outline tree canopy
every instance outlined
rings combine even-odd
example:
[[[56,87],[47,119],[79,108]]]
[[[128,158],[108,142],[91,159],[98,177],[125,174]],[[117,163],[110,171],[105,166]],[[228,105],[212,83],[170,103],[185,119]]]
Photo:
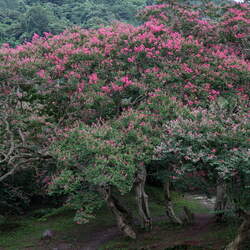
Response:
[[[43,186],[53,194],[67,196],[65,204],[76,209],[76,222],[87,222],[104,201],[116,216],[119,228],[128,236],[135,238],[136,234],[131,225],[126,209],[119,204],[117,196],[134,190],[143,228],[150,229],[152,225],[145,186],[148,166],[155,166],[153,172],[161,182],[168,189],[170,181],[177,183],[191,177],[202,178],[209,187],[224,183],[228,188],[225,192],[241,190],[241,197],[247,197],[243,203],[241,199],[232,198],[236,207],[249,205],[249,83],[250,77],[249,50],[249,3],[234,3],[218,6],[212,3],[205,5],[192,5],[184,3],[162,1],[158,4],[146,7],[138,14],[143,23],[137,27],[128,23],[116,22],[109,26],[95,29],[70,28],[57,35],[46,32],[42,35],[34,34],[31,40],[13,48],[8,44],[3,44],[0,50],[1,103],[4,108],[1,112],[1,137],[4,142],[1,148],[1,181],[8,181],[9,176],[18,171],[36,173],[35,179],[42,179]],[[32,11],[27,14],[26,24],[31,23],[34,28],[44,24],[49,26],[49,22],[39,23],[33,15],[38,12]],[[166,208],[169,217],[180,224],[183,223],[174,214],[168,197]]]

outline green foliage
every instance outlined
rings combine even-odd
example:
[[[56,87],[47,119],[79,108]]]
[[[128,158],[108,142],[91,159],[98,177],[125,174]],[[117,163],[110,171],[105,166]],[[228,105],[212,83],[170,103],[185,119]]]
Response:
[[[4,120],[9,121],[11,133],[0,133],[4,143],[0,147],[2,161],[1,176],[13,170],[18,171],[26,168],[45,169],[53,169],[53,163],[57,163],[56,172],[45,171],[46,181],[45,187],[50,186],[51,193],[68,197],[65,205],[77,209],[76,219],[79,223],[88,221],[102,204],[102,200],[98,192],[99,187],[111,187],[121,195],[129,192],[132,188],[141,168],[152,163],[155,146],[159,145],[160,162],[172,164],[177,175],[190,174],[205,175],[219,177],[228,182],[239,175],[248,176],[248,132],[246,108],[249,97],[249,65],[243,52],[239,55],[240,46],[245,35],[235,32],[235,45],[231,39],[225,40],[221,34],[230,34],[229,24],[248,12],[249,6],[237,4],[227,8],[229,12],[235,14],[225,21],[227,13],[220,19],[204,21],[203,9],[196,11],[196,7],[181,6],[175,3],[146,8],[141,14],[147,21],[138,27],[122,23],[116,23],[109,27],[94,30],[75,27],[55,36],[47,33],[41,38],[37,33],[31,41],[14,48],[4,45],[0,50],[1,103],[5,108],[0,111],[3,118],[0,125],[7,130],[8,125],[4,124]],[[49,2],[50,9],[39,4],[29,7],[25,13],[27,19],[20,23],[20,28],[30,34],[35,31],[41,34],[41,28],[50,31],[51,12],[54,3]],[[38,157],[37,164],[32,163],[19,166],[9,164],[9,159],[17,155],[22,159]],[[89,15],[90,19],[80,16],[85,9],[80,9],[74,22],[84,22],[98,17]],[[13,139],[16,145],[15,150],[8,153]],[[157,172],[159,179],[170,174],[165,172]],[[93,8],[91,1],[85,1],[86,8]],[[250,21],[246,15],[243,20],[242,27]],[[105,11],[102,3],[101,14],[106,16],[109,10]],[[61,18],[66,11],[60,12],[58,7],[57,17]],[[66,2],[74,9],[79,3]],[[20,148],[19,144],[28,144],[29,149]],[[43,18],[45,23],[40,23],[35,17]],[[69,20],[71,16],[70,11],[65,19]],[[229,103],[234,104],[229,109]],[[48,158],[53,162],[48,164]]]
[[[40,6],[33,6],[27,11],[22,21],[21,22],[22,28],[24,29],[27,34],[27,38],[31,37],[34,33],[36,33],[40,35],[42,35],[43,32],[48,32],[48,28],[49,20],[47,15],[46,14],[45,9]],[[20,37],[22,37],[26,34],[24,34]]]
[[[167,162],[171,162],[174,167],[172,170],[172,179],[186,178],[191,179],[195,177],[212,181],[220,179],[229,184],[230,190],[227,191],[237,205],[243,205],[247,207],[247,202],[249,205],[249,197],[250,157],[249,150],[250,146],[249,141],[250,132],[249,121],[249,116],[247,111],[242,110],[238,107],[237,113],[229,113],[224,105],[222,111],[219,107],[217,110],[210,109],[210,111],[199,109],[190,111],[190,114],[181,114],[174,120],[169,121],[165,125],[165,132],[162,136],[162,143],[158,146],[157,151],[158,158]],[[191,182],[194,188],[195,182]],[[196,183],[200,186],[200,182]]]
[[[40,145],[45,143],[41,136],[48,128],[44,129],[44,119],[35,115],[32,117],[20,106],[12,99],[12,95],[7,96],[8,103],[3,101],[3,96],[0,97],[2,108],[0,115],[0,166],[0,176],[5,178],[0,180],[0,214],[18,214],[30,207],[31,201],[34,197],[41,197],[45,198],[47,195],[45,191],[48,183],[50,179],[49,175],[52,173],[55,166],[51,157],[45,156],[42,161],[40,157],[43,153],[39,150],[43,149]],[[22,172],[17,174],[18,170],[23,170]]]
[[[97,1],[89,0],[79,0],[75,1],[61,0],[26,0],[22,1],[14,0],[0,0],[0,43],[8,43],[14,46],[24,41],[31,40],[34,33],[41,35],[45,32],[50,32],[54,34],[57,34],[61,32],[66,28],[74,26],[79,26],[85,28],[96,28],[102,25],[106,26],[115,20],[127,22],[133,24],[138,24],[138,23],[135,17],[137,10],[145,6],[147,1],[145,0],[129,0],[125,1],[119,0],[110,1],[102,0]]]
[[[0,229],[1,234],[0,235],[0,246],[5,249],[11,249],[15,250],[20,249],[24,249],[31,246],[36,246],[39,244],[42,235],[44,231],[49,229],[53,231],[60,232],[68,232],[70,238],[70,233],[77,225],[74,224],[72,220],[72,213],[66,212],[58,216],[50,217],[50,221],[40,221],[39,219],[32,216],[12,217],[8,217],[3,225]]]
[[[15,9],[18,4],[19,1],[17,0],[1,0],[0,3],[0,9],[5,9],[3,10],[10,9]]]
[[[61,163],[59,164],[60,173],[53,181],[51,188],[51,193],[57,193],[66,194],[70,197],[68,204],[78,210],[75,218],[79,223],[88,221],[92,216],[94,210],[100,208],[100,198],[97,192],[99,187],[107,185],[114,187],[122,194],[130,192],[133,186],[135,173],[141,164],[145,164],[151,160],[153,150],[156,143],[153,131],[148,118],[146,114],[130,110],[122,114],[117,120],[104,123],[101,120],[99,123],[88,126],[83,124],[69,132],[64,133],[62,138],[52,145],[51,151]]]

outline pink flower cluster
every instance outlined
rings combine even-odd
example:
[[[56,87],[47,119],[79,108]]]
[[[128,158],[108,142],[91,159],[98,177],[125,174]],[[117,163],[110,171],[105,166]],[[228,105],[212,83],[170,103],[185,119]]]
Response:
[[[21,45],[15,48],[11,48],[5,44],[0,50],[0,72],[4,88],[26,81],[32,81],[43,86],[40,90],[46,92],[64,88],[72,93],[72,88],[75,87],[75,93],[92,92],[113,97],[112,93],[124,92],[124,96],[129,95],[132,88],[139,92],[152,92],[152,88],[159,88],[172,94],[190,105],[195,105],[216,100],[220,96],[232,95],[247,99],[249,94],[248,89],[250,69],[250,62],[242,57],[242,53],[238,47],[248,33],[245,24],[249,24],[249,5],[237,4],[227,10],[217,22],[209,18],[203,19],[206,13],[191,7],[184,7],[176,3],[172,5],[161,4],[145,8],[140,15],[146,19],[145,23],[137,27],[122,23],[115,23],[111,26],[94,30],[86,30],[78,28],[67,30],[61,34],[54,36],[48,33],[41,37],[35,34],[32,42]],[[227,36],[221,37],[221,31],[225,34],[234,33],[227,41]],[[169,8],[173,8],[176,18],[170,15]],[[213,27],[211,32],[207,32],[208,27]],[[231,40],[236,38],[236,42]]]

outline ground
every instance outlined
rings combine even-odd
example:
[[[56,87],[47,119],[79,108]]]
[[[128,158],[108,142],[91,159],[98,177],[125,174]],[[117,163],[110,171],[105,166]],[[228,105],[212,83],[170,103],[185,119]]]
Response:
[[[183,206],[188,206],[195,214],[195,221],[193,225],[177,226],[170,223],[164,214],[164,210],[163,201],[159,191],[153,188],[149,190],[151,198],[150,205],[154,222],[153,224],[154,228],[151,232],[143,232],[137,224],[137,230],[139,231],[138,238],[134,240],[129,239],[121,235],[116,226],[111,213],[105,207],[99,214],[94,222],[84,225],[78,225],[73,222],[73,212],[64,210],[54,215],[37,218],[33,215],[26,216],[22,218],[11,218],[7,224],[0,227],[1,232],[0,237],[0,250],[85,250],[91,250],[98,249],[102,250],[117,249],[157,249],[161,250],[174,249],[199,249],[203,250],[210,249],[219,250],[229,242],[234,237],[237,227],[236,223],[228,224],[219,224],[215,222],[213,213],[211,213],[214,200],[208,199],[204,196],[189,194],[184,196],[173,192],[176,211],[180,214]],[[50,240],[41,240],[42,233],[47,229],[53,230],[53,238]],[[130,210],[135,211],[135,208],[132,196],[123,197],[123,201],[130,205]],[[139,216],[134,211],[133,217]]]

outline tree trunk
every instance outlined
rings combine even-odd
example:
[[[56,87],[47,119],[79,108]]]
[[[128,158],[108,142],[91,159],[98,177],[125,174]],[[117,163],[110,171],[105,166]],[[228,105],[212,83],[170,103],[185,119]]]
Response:
[[[183,223],[181,219],[176,215],[174,211],[172,202],[170,194],[170,183],[169,179],[167,179],[164,184],[164,193],[165,203],[166,213],[168,217],[169,217],[172,222],[182,225]]]
[[[148,203],[148,196],[145,191],[146,174],[147,176],[146,170],[144,166],[141,166],[137,173],[136,179],[135,182],[135,188],[137,204],[139,212],[140,218],[141,216],[141,221],[142,227],[148,230],[151,230],[152,228],[152,220],[150,214]]]
[[[236,237],[225,249],[226,250],[245,250],[249,249],[250,243],[250,213],[249,213],[242,211],[241,212],[244,218],[244,220],[240,227],[239,228],[238,233]]]
[[[132,227],[130,221],[129,223],[130,217],[128,211],[124,208],[112,194],[110,186],[102,186],[100,189],[101,192],[109,208],[115,216],[117,221],[118,228],[120,229],[123,234],[133,239],[136,239],[136,234]]]
[[[189,224],[193,224],[194,222],[194,215],[191,211],[190,209],[185,206],[184,205],[183,209],[185,217],[185,221]]]
[[[226,184],[222,182],[221,182],[217,184],[216,195],[216,201],[215,205],[214,210],[217,214],[216,215],[216,220],[217,222],[221,222],[223,220],[228,201],[226,190]]]

